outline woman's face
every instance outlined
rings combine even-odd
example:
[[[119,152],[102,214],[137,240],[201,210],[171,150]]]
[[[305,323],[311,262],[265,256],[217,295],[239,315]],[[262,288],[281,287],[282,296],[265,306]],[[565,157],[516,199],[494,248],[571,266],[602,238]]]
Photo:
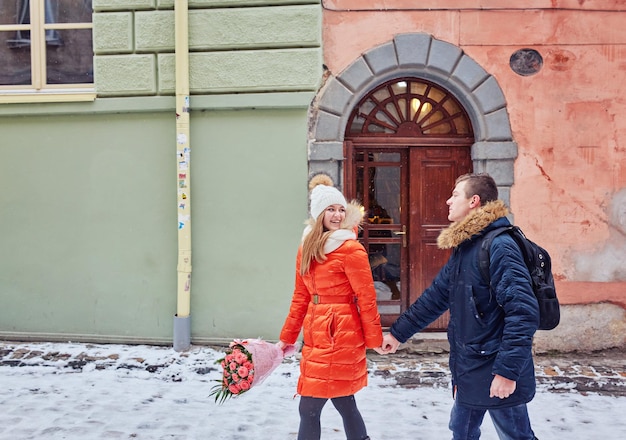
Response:
[[[332,231],[339,229],[341,224],[345,218],[346,214],[346,210],[345,207],[339,204],[331,205],[324,211],[323,223],[324,229]]]

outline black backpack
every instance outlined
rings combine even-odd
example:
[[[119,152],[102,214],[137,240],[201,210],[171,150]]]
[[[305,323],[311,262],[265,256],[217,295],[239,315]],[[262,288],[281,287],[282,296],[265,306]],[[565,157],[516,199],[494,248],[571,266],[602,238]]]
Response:
[[[483,237],[479,252],[479,269],[483,278],[491,288],[489,269],[489,257],[491,243],[494,237],[502,233],[508,233],[515,241],[521,250],[524,260],[532,279],[532,288],[539,305],[539,330],[552,330],[560,323],[560,309],[551,268],[551,259],[547,251],[528,239],[518,226],[505,226],[490,231]]]

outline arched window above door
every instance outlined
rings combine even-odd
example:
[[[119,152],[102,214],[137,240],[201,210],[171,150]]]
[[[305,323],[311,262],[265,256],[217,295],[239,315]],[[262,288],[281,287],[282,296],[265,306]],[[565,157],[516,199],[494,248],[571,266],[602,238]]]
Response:
[[[510,189],[514,182],[514,162],[518,152],[517,144],[513,140],[505,96],[496,79],[459,47],[424,33],[397,34],[392,40],[367,50],[336,76],[330,75],[311,109],[312,118],[308,149],[309,171],[313,173],[322,171],[331,175],[342,186],[344,172],[343,167],[345,158],[344,140],[354,141],[359,137],[367,137],[370,142],[380,137],[400,142],[403,136],[391,132],[378,135],[358,133],[361,128],[354,124],[353,113],[357,111],[371,115],[372,111],[362,107],[366,102],[366,98],[383,85],[401,78],[423,78],[432,84],[444,86],[462,105],[470,122],[471,132],[452,136],[431,134],[419,137],[419,143],[426,145],[462,145],[470,143],[474,172],[489,172],[498,184],[500,196],[505,202],[509,202]]]
[[[346,132],[346,138],[358,136],[372,136],[427,137],[432,136],[459,137],[473,139],[473,133],[470,121],[466,113],[455,97],[445,90],[426,80],[415,78],[400,78],[386,82],[370,92],[357,104],[349,117]]]

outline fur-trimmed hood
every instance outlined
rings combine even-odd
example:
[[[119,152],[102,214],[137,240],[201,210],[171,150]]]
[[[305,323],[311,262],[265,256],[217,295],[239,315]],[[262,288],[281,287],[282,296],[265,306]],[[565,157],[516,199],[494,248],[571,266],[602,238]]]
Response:
[[[448,249],[456,247],[473,236],[479,233],[496,220],[508,215],[509,211],[502,200],[495,200],[484,205],[466,216],[463,220],[453,223],[441,232],[437,240],[437,244],[440,249]]]
[[[356,201],[352,199],[346,207],[346,216],[344,220],[341,225],[341,229],[354,230],[360,226],[363,220],[364,216],[364,211],[363,206]]]

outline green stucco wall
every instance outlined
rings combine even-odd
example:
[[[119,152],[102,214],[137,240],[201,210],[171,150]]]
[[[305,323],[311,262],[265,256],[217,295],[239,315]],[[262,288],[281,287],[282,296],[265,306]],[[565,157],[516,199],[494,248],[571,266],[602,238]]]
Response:
[[[210,112],[199,116],[203,121],[195,120],[193,136],[193,207],[194,287],[192,294],[192,335],[215,337],[263,337],[276,339],[288,309],[293,289],[296,252],[307,215],[306,111],[271,111]]]
[[[173,316],[176,312],[176,275],[177,253],[175,119],[166,113],[73,115],[2,118],[2,141],[0,149],[0,201],[3,231],[0,235],[0,294],[3,306],[0,310],[0,335],[47,339],[69,338],[90,340],[167,342],[171,338]],[[192,117],[192,240],[193,262],[192,287],[192,338],[199,340],[252,336],[275,337],[286,313],[293,284],[294,257],[306,211],[306,109],[222,110],[200,112]]]
[[[176,193],[172,183],[173,154],[164,139],[173,137],[174,128],[165,114],[135,114],[131,115],[48,116],[3,118],[0,169],[2,220],[0,294],[2,298],[0,330],[11,333],[22,333],[139,336],[163,339],[170,331],[171,323],[165,313],[174,306],[176,299],[167,293],[176,289],[171,273],[176,264],[175,233],[169,232],[177,216],[169,207]]]
[[[0,338],[108,342],[171,343],[177,300],[177,263],[178,259],[175,79],[172,0],[95,0],[94,4],[94,63],[96,100],[92,102],[0,104],[0,245]],[[308,108],[322,80],[321,41],[321,5],[319,1],[213,1],[193,0],[189,1],[190,82],[191,211],[192,237],[191,328],[193,342],[225,341],[235,337],[261,337],[275,340],[287,312],[293,286],[295,256],[307,211],[307,150]]]
[[[311,1],[301,4],[290,2],[269,2],[267,7],[258,2],[225,2],[206,1],[194,3],[188,13],[189,37],[189,69],[191,94],[293,91],[315,90],[319,84],[321,69],[321,8],[319,2]],[[126,5],[115,2],[100,0],[95,3],[93,19],[94,53],[94,71],[97,92],[100,97],[111,96],[172,95],[175,91],[175,12],[169,2],[159,2],[159,8],[133,9],[132,4]]]

